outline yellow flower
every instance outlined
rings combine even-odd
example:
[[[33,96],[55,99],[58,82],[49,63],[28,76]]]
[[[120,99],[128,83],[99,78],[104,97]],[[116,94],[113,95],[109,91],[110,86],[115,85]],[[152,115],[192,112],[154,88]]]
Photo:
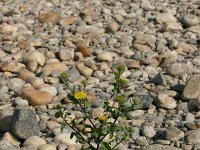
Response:
[[[74,97],[77,99],[84,99],[88,96],[87,95],[86,93],[82,91],[79,91],[75,93]]]
[[[109,119],[104,115],[100,115],[102,116],[99,116],[98,120],[99,118],[99,121],[107,121]]]

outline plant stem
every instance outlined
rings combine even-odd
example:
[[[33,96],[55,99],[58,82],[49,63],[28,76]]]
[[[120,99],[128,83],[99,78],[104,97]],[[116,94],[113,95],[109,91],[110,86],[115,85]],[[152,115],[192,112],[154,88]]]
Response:
[[[94,128],[96,129],[96,127],[92,121],[83,107],[80,102],[78,103],[81,108],[83,112],[86,116]]]
[[[116,148],[124,139],[124,137],[113,147],[112,148],[112,149]]]
[[[110,128],[111,129],[112,129],[118,119],[120,115],[119,111],[116,118],[117,119],[115,119]],[[107,132],[100,140],[100,144],[102,140],[107,136],[109,132]]]
[[[78,132],[80,131],[75,130],[77,129],[72,126],[66,121],[64,122],[75,132],[81,137],[83,141],[86,141],[84,137]],[[89,142],[88,144],[95,149]]]

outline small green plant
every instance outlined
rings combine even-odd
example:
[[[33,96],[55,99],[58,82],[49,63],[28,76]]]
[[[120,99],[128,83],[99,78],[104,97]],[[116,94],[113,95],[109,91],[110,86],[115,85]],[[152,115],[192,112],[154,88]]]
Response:
[[[136,97],[130,98],[128,99],[125,92],[128,80],[121,77],[125,70],[125,65],[121,65],[117,67],[116,72],[114,72],[115,78],[113,84],[112,97],[113,103],[105,101],[103,106],[104,110],[104,114],[97,117],[99,118],[92,118],[91,112],[93,107],[91,107],[92,103],[88,100],[87,95],[87,80],[83,80],[82,83],[83,88],[79,91],[76,91],[76,86],[70,87],[68,81],[68,77],[69,77],[67,73],[61,73],[60,78],[69,89],[72,93],[68,95],[68,99],[75,105],[79,106],[84,116],[81,121],[83,125],[83,127],[81,130],[77,128],[78,123],[76,118],[69,122],[65,118],[70,114],[65,106],[57,106],[58,111],[56,112],[55,117],[58,118],[60,117],[63,118],[62,129],[68,125],[73,131],[71,134],[71,138],[76,137],[77,141],[83,145],[81,149],[84,150],[117,150],[120,143],[124,141],[129,139],[130,136],[134,131],[133,127],[126,125],[121,125],[117,123],[120,118],[126,119],[130,119],[129,112],[135,109],[139,105],[140,99]]]

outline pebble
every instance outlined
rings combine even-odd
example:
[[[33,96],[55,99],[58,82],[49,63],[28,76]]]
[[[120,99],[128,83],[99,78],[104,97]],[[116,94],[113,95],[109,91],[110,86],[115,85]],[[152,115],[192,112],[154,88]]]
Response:
[[[144,136],[148,138],[152,138],[156,133],[156,130],[155,132],[154,127],[150,126],[143,126],[142,128],[142,132]]]
[[[186,14],[186,15],[182,17],[181,22],[184,26],[188,27],[198,25],[199,24],[199,20],[198,16],[197,16],[193,14]]]
[[[193,144],[199,139],[197,135],[192,135],[198,133],[200,109],[198,82],[199,70],[199,49],[200,13],[197,0],[169,1],[141,0],[131,0],[81,1],[43,0],[37,1],[31,0],[26,2],[10,0],[2,0],[0,8],[0,35],[1,39],[0,52],[0,136],[5,138],[9,135],[14,135],[21,143],[14,147],[8,139],[1,140],[0,149],[9,149],[33,150],[42,149],[79,150],[81,145],[76,143],[74,139],[69,138],[71,131],[67,128],[61,132],[61,120],[54,117],[57,104],[66,105],[67,109],[72,114],[66,119],[69,121],[75,118],[79,120],[83,117],[79,107],[74,106],[66,101],[69,91],[59,79],[60,73],[66,72],[70,75],[69,79],[70,85],[78,85],[75,90],[81,90],[80,83],[83,79],[87,79],[89,84],[87,88],[88,99],[92,104],[93,119],[98,118],[98,114],[103,114],[102,105],[106,100],[113,104],[112,93],[114,77],[113,73],[115,67],[120,64],[126,64],[126,72],[122,75],[128,79],[128,85],[121,91],[128,89],[127,101],[136,96],[141,101],[135,110],[130,112],[131,118],[129,122],[136,130],[128,141],[119,145],[118,149],[168,149],[172,150],[185,149],[199,149],[199,144]],[[25,110],[34,112],[35,118],[29,116],[28,120],[32,118],[37,126],[37,138],[45,141],[39,147],[32,144],[23,145],[23,141],[26,141],[28,137],[22,140],[16,136],[12,130],[13,110]],[[58,140],[54,140],[59,134],[68,134]],[[119,123],[125,123],[124,119],[120,118]],[[27,130],[26,124],[21,127]],[[178,131],[176,135],[171,133]],[[83,127],[83,122],[79,128]],[[33,130],[30,126],[29,131]]]
[[[54,25],[58,24],[60,20],[60,14],[58,12],[52,11],[47,11],[49,12],[40,13],[39,17],[38,15],[38,20],[42,23],[52,23]]]
[[[53,86],[47,84],[43,84],[45,85],[40,86],[39,90],[41,91],[45,91],[46,92],[51,93],[52,96],[56,96],[57,94],[57,89]]]
[[[21,149],[17,147],[12,145],[8,142],[5,140],[0,140],[0,149],[3,150],[19,150]]]
[[[21,141],[14,136],[11,132],[7,132],[3,135],[2,140],[8,141],[7,142],[14,146],[19,147],[20,147]]]
[[[198,130],[193,130],[188,133],[186,137],[186,141],[190,144],[200,144],[200,139],[199,141],[200,137],[199,138],[200,134],[200,130],[196,129]]]
[[[99,61],[103,61],[112,62],[113,58],[112,59],[112,54],[110,52],[104,51],[106,52],[103,52],[97,56],[97,58]]]
[[[147,146],[142,149],[143,150],[157,150],[161,149],[170,150],[181,150],[183,149],[171,146],[158,144],[154,144]]]
[[[57,150],[56,145],[52,144],[44,144],[37,147],[38,150],[56,150],[56,148]]]
[[[53,98],[52,94],[49,93],[49,92],[37,90],[32,88],[26,88],[22,89],[22,90],[21,94],[23,98],[28,100],[29,104],[34,105],[43,105],[47,104],[51,102]]]
[[[68,146],[73,145],[77,144],[76,143],[76,139],[74,136],[71,140],[70,135],[70,133],[61,133],[57,134],[54,138],[54,141],[59,144],[64,144]]]
[[[8,86],[10,90],[12,90],[16,92],[19,92],[21,90],[25,83],[26,82],[19,78],[12,78],[8,81],[7,86]]]
[[[184,132],[179,129],[175,127],[168,127],[166,131],[165,139],[167,140],[174,141],[178,141],[179,139],[184,137]]]
[[[12,109],[2,109],[0,112],[0,130],[4,132],[10,132],[11,131],[11,127],[12,123],[13,115],[14,110]]]
[[[21,139],[26,139],[34,135],[39,135],[40,133],[39,128],[37,123],[37,119],[35,113],[33,111],[24,109],[16,109],[13,114],[12,125],[12,133],[17,137]]]
[[[48,76],[55,71],[63,72],[67,70],[68,68],[66,65],[60,62],[51,62],[53,63],[49,63],[45,64],[45,65],[42,69],[42,76]]]
[[[62,61],[68,61],[74,59],[74,51],[73,50],[65,49],[61,49],[58,54],[59,59]]]
[[[197,99],[200,95],[199,90],[200,92],[200,82],[199,78],[200,80],[200,75],[196,74],[198,75],[193,75],[187,82],[184,89],[182,94],[182,98],[185,100]]]
[[[177,104],[175,99],[165,94],[159,94],[158,97],[157,105],[162,108],[168,109],[172,109],[176,108]]]
[[[78,63],[76,66],[77,69],[80,73],[81,74],[84,76],[91,76],[93,72],[93,70],[91,68],[87,67],[82,63]]]
[[[29,146],[33,146],[33,147],[37,148],[42,145],[46,144],[46,141],[40,137],[38,136],[31,136],[25,140],[23,144],[23,147]]]

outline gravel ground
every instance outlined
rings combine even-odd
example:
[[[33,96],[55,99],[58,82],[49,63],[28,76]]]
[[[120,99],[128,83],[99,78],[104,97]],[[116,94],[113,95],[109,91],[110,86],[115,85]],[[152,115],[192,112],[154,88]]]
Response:
[[[171,150],[200,150],[200,48],[200,0],[194,0],[27,0],[0,0],[0,7],[0,132],[0,150],[7,150],[76,150],[80,149],[80,144],[75,143],[75,139],[69,139],[71,131],[68,127],[61,133],[60,126],[60,120],[55,118],[55,106],[65,99],[68,92],[63,84],[59,82],[59,74],[64,71],[70,74],[69,82],[80,86],[80,81],[87,79],[89,83],[88,91],[95,100],[94,114],[98,115],[101,111],[101,103],[110,99],[111,95],[114,68],[120,64],[126,64],[126,70],[123,76],[129,80],[127,91],[129,96],[138,95],[142,101],[142,107],[137,110],[130,112],[132,119],[128,123],[134,127],[135,131],[129,141],[120,145],[120,149],[129,150],[156,150],[160,149]],[[77,107],[67,104],[68,110],[72,112],[72,119],[82,115]]]

